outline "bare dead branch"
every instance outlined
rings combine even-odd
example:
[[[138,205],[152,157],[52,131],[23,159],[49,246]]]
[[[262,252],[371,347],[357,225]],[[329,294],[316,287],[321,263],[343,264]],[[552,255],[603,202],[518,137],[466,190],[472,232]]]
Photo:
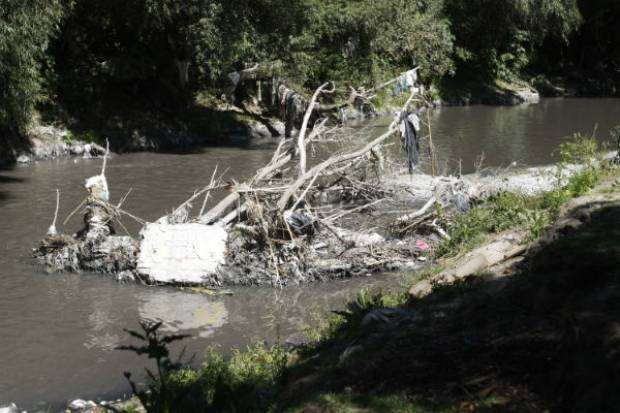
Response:
[[[304,141],[306,133],[309,120],[312,113],[317,102],[318,97],[322,92],[329,84],[329,82],[327,82],[317,88],[312,97],[304,116],[302,124],[300,131],[298,135],[297,144],[300,157],[299,168],[300,166],[300,175],[306,172],[306,147]]]

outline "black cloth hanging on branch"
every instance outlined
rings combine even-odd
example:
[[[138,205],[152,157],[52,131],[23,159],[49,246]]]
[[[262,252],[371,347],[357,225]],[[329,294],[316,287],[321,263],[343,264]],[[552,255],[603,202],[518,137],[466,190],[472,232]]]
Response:
[[[420,149],[419,144],[419,119],[417,113],[413,112],[402,111],[400,115],[400,123],[401,141],[406,152],[409,174],[412,174],[414,168],[419,162],[419,153]]]

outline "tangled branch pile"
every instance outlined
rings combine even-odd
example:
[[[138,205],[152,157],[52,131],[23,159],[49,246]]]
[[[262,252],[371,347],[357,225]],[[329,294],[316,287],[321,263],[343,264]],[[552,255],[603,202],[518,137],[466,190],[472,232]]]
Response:
[[[555,170],[531,168],[520,174],[483,176],[479,174],[459,177],[427,175],[416,170],[413,174],[403,174],[405,160],[386,160],[380,146],[400,132],[403,112],[418,115],[424,108],[424,101],[413,92],[394,120],[380,136],[372,136],[370,127],[345,132],[344,126],[328,126],[327,119],[320,119],[309,129],[311,116],[329,84],[324,84],[316,90],[308,106],[298,136],[281,140],[269,162],[244,183],[225,183],[215,168],[209,184],[169,214],[152,223],[144,223],[139,244],[130,237],[114,235],[112,224],[120,214],[131,215],[110,203],[103,167],[102,174],[87,181],[88,197],[86,201],[85,229],[73,237],[52,233],[43,240],[35,255],[51,268],[61,270],[84,270],[118,274],[123,278],[135,278],[147,283],[222,285],[269,285],[278,286],[344,277],[369,275],[374,272],[419,267],[437,242],[449,238],[446,230],[453,215],[467,210],[475,200],[508,188],[517,192],[543,191],[554,185],[558,175]],[[207,205],[214,191],[226,188],[230,193],[207,211]],[[432,142],[428,136],[420,140],[430,149],[429,157],[435,171]],[[201,207],[196,215],[192,213],[194,204]],[[571,174],[570,168],[561,173]]]

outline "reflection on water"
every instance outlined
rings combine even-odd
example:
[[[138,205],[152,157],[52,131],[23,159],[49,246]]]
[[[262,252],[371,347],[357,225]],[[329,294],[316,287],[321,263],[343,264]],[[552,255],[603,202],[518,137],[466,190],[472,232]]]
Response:
[[[127,352],[113,351],[116,346],[130,343],[124,328],[137,330],[139,317],[162,321],[166,331],[190,333],[192,338],[174,346],[176,352],[186,345],[188,353],[200,356],[208,345],[218,345],[223,351],[242,346],[254,339],[263,339],[271,343],[285,341],[311,322],[314,315],[340,307],[361,288],[398,284],[399,277],[386,275],[282,290],[236,288],[231,296],[211,297],[171,288],[150,288],[134,285],[122,285],[96,274],[46,274],[32,263],[29,252],[50,224],[55,204],[55,188],[61,190],[61,221],[84,198],[84,178],[99,173],[100,162],[77,159],[36,163],[30,167],[4,171],[0,175],[0,389],[0,405],[13,401],[27,409],[40,401],[61,404],[76,397],[89,398],[120,394],[129,390],[121,374],[124,370],[140,371],[146,362]],[[432,112],[434,141],[445,164],[452,168],[462,159],[464,173],[471,169],[476,156],[484,151],[487,165],[506,165],[515,160],[531,164],[546,163],[562,137],[576,130],[589,131],[596,122],[603,137],[614,124],[620,123],[620,100],[545,100],[539,105],[505,108],[486,107],[446,108]],[[250,150],[239,148],[208,148],[200,153],[183,155],[135,154],[116,156],[108,163],[107,172],[113,200],[133,189],[124,207],[146,220],[153,220],[182,202],[209,179],[216,164],[230,168],[229,177],[240,181],[269,160],[276,142]],[[64,229],[69,233],[78,229],[81,220],[75,219]],[[138,229],[132,222],[126,221],[132,231]]]
[[[227,322],[228,313],[223,302],[203,295],[183,292],[167,292],[163,294],[139,294],[137,299],[140,303],[139,310],[140,317],[149,320],[163,322],[161,331],[177,332],[187,330],[196,330],[199,336],[205,338],[213,334],[216,329],[223,326]],[[182,307],[178,303],[183,303]]]

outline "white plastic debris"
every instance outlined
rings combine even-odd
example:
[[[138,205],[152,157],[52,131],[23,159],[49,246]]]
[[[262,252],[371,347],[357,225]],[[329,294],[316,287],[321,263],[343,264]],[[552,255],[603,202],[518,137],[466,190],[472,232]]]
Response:
[[[82,399],[75,399],[68,406],[70,410],[79,411],[93,408],[97,406],[93,401],[86,401]]]
[[[19,410],[18,410],[17,406],[13,403],[10,404],[10,405],[2,407],[0,407],[0,413],[18,413]]]
[[[104,175],[97,175],[87,179],[85,183],[85,188],[94,196],[105,202],[109,201],[109,193],[107,181]]]
[[[177,283],[200,284],[208,277],[215,275],[219,269],[225,262],[226,243],[228,234],[223,227],[215,225],[211,226],[195,223],[176,224],[172,225],[155,223],[146,225],[141,233],[142,238],[138,260],[138,273],[153,282],[166,284]]]

